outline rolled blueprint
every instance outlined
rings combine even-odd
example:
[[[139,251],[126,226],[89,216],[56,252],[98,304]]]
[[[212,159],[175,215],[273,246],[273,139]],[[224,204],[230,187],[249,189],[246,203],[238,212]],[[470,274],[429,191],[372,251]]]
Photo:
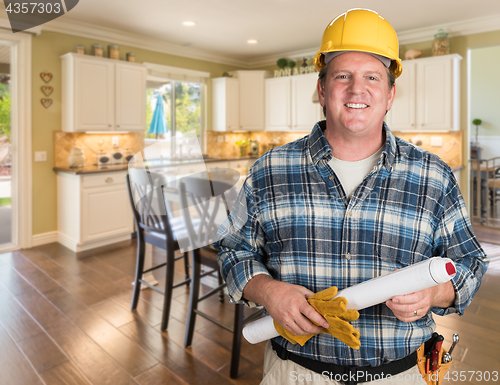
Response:
[[[456,269],[452,260],[448,258],[434,257],[415,264],[379,277],[374,278],[361,283],[339,291],[336,297],[340,296],[345,297],[348,302],[347,309],[361,310],[384,302],[398,295],[405,295],[429,288],[433,286],[447,282],[454,277],[456,273]],[[243,335],[247,341],[253,344],[261,342],[279,336],[278,332],[274,329],[273,319],[269,316],[263,318],[248,324],[243,329]]]

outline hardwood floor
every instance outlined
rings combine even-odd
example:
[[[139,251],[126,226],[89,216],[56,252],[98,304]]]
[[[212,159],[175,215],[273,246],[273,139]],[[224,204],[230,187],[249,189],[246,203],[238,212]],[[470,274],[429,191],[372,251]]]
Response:
[[[473,222],[473,228],[476,236],[480,242],[490,243],[500,245],[500,227],[492,227],[484,226],[476,222]]]
[[[0,254],[0,385],[73,384],[137,384],[148,385],[171,384],[258,384],[261,379],[265,343],[251,345],[243,341],[238,379],[229,379],[229,369],[232,334],[198,316],[193,346],[185,349],[183,343],[187,314],[188,288],[182,287],[175,289],[168,333],[160,333],[161,312],[163,297],[150,289],[142,291],[137,312],[129,311],[135,265],[135,246],[131,246],[78,260],[72,252],[58,244],[50,244],[26,250]],[[482,244],[492,261],[479,291],[464,316],[435,317],[439,332],[445,336],[445,345],[448,349],[453,332],[460,333],[460,341],[453,355],[454,361],[450,371],[468,370],[485,371],[500,370],[500,246]],[[202,303],[203,309],[231,325],[233,317],[233,306],[227,302],[221,305],[215,297]],[[183,279],[183,269],[179,260],[178,280]],[[160,262],[163,256],[158,251],[154,258]],[[476,381],[465,381],[464,385],[480,383]],[[162,277],[158,277],[162,286]]]
[[[193,346],[185,349],[183,343],[188,303],[188,291],[186,287],[175,288],[169,330],[165,333],[160,332],[161,313],[163,297],[150,289],[142,292],[137,312],[129,311],[135,265],[135,247],[133,246],[78,260],[72,252],[58,244],[51,244],[32,249],[0,254],[0,385],[70,384],[142,384],[146,385],[173,384],[258,384],[261,378],[265,344],[253,345],[243,342],[240,361],[239,378],[235,380],[229,378],[229,369],[232,334],[198,316]],[[203,309],[232,326],[234,305],[219,303],[216,295],[200,305]],[[179,280],[183,279],[183,269],[179,260]],[[157,253],[154,258],[161,262],[162,254]],[[157,277],[162,286],[162,277]]]

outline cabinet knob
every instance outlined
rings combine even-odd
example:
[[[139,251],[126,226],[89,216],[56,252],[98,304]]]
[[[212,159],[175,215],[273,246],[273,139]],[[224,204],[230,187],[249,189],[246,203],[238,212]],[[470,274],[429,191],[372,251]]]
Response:
[[[110,124],[107,126],[111,128],[113,126]]]
[[[119,126],[121,125],[117,125],[117,128],[121,127]]]
[[[112,183],[113,181],[114,180],[110,177],[109,177],[105,179],[105,182],[108,183]]]

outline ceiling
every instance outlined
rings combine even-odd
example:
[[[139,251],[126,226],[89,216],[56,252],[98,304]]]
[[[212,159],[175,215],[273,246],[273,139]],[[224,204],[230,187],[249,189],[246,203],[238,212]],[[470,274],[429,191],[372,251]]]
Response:
[[[68,20],[75,20],[166,40],[178,44],[186,44],[208,50],[221,55],[233,55],[241,59],[245,59],[314,48],[318,46],[325,27],[337,15],[353,7],[374,9],[391,23],[397,32],[446,24],[500,13],[500,0],[421,0],[417,1],[371,0],[358,1],[346,0],[142,0],[81,0],[75,8],[64,17]],[[190,20],[197,22],[195,27],[183,27],[180,22]],[[252,46],[246,43],[248,39],[257,39],[259,43]]]
[[[408,31],[426,29],[422,40],[431,40],[438,29],[444,27],[452,35],[460,29],[463,21],[490,17],[494,15],[500,17],[500,0],[429,0],[407,1],[379,0],[186,0],[80,0],[76,7],[63,17],[46,24],[64,22],[68,25],[82,23],[138,36],[168,43],[170,48],[179,53],[186,52],[185,56],[194,57],[198,52],[201,59],[210,54],[224,62],[224,58],[252,62],[267,58],[293,54],[300,58],[300,52],[313,52],[317,50],[325,27],[333,18],[351,8],[372,8],[390,22],[401,37]],[[181,21],[191,20],[197,23],[194,27],[181,26]],[[248,39],[257,39],[259,44],[247,44]]]

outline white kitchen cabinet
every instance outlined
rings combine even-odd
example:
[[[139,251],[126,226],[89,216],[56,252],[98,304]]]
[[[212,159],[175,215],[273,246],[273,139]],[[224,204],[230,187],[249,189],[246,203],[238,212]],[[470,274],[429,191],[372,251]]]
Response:
[[[292,87],[291,85],[292,95],[292,130],[310,131],[316,122],[322,119],[322,108],[319,103],[313,103],[312,100],[313,95],[317,86],[318,74],[316,73],[310,73],[291,77]]]
[[[77,132],[96,131],[101,132],[124,131],[144,131],[146,122],[146,68],[143,64],[119,61],[110,59],[70,53],[62,56],[62,131]]]
[[[233,71],[233,78],[218,78],[212,79],[213,111],[213,131],[241,131],[264,130],[264,111],[265,107],[264,98],[264,80],[266,75],[266,71]]]
[[[109,172],[81,175],[66,173],[58,173],[57,178],[58,204],[58,224],[59,242],[74,251],[79,252],[123,241],[129,240],[133,231],[133,218],[127,191],[125,176],[127,171]]]
[[[460,130],[460,64],[461,56],[454,54],[407,61],[403,61],[403,73],[396,81],[396,95],[393,105],[386,117],[386,121],[392,131],[409,130]]]
[[[239,82],[239,122],[240,130],[248,131],[257,130],[264,130],[264,111],[265,107],[264,98],[264,82],[266,74],[266,71],[235,71],[234,76],[236,76]]]
[[[225,77],[223,78],[216,78],[212,79],[212,92],[213,114],[213,131],[230,131],[239,130],[239,83],[237,79]]]
[[[265,84],[266,116],[266,124],[265,129],[269,131],[283,131],[290,130],[291,126],[291,80],[287,77],[279,77],[275,78],[266,79]]]
[[[310,131],[316,122],[322,119],[322,108],[319,103],[313,103],[312,97],[317,85],[318,73],[305,74],[287,77],[282,77],[266,79],[265,83],[266,95],[266,130],[271,131],[286,131],[291,130]]]

